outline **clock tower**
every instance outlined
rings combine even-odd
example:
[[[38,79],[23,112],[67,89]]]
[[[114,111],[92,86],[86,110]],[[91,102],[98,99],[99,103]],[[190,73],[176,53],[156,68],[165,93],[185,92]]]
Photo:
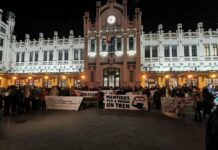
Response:
[[[86,86],[91,88],[100,87],[129,87],[140,86],[140,61],[141,39],[142,32],[141,17],[141,12],[139,8],[136,8],[134,16],[132,20],[130,20],[127,14],[127,0],[123,0],[122,4],[117,3],[116,0],[108,0],[105,5],[101,5],[101,1],[96,3],[96,10],[95,23],[91,20],[88,12],[85,12],[84,17],[84,42],[85,68],[84,73],[86,78],[84,82]]]

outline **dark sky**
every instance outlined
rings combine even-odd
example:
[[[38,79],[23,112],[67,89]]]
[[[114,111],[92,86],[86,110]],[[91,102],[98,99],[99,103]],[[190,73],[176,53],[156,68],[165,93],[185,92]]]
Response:
[[[43,32],[46,38],[49,37],[53,37],[53,33],[56,29],[58,31],[61,38],[63,36],[68,37],[69,30],[73,29],[76,36],[80,35],[83,36],[83,16],[85,11],[89,11],[94,19],[95,15],[95,10],[96,0],[72,0],[70,1],[64,0],[5,0],[0,3],[0,7],[4,12],[4,19],[6,16],[6,11],[13,11],[16,16],[16,20],[15,35],[17,35],[18,40],[22,39],[23,40],[26,33],[30,34],[31,39],[38,38],[39,32]],[[217,0],[150,0],[128,0],[128,6],[130,18],[132,16],[135,7],[138,6],[142,9],[144,31],[147,32],[151,31],[156,32],[158,24],[163,24],[165,32],[169,30],[175,31],[177,23],[182,23],[184,30],[196,30],[197,23],[202,21],[204,24],[204,28],[207,29],[211,28],[215,30],[217,28],[218,18],[218,4]],[[107,0],[101,0],[102,4],[105,4]],[[116,1],[120,2],[123,0],[118,0]]]

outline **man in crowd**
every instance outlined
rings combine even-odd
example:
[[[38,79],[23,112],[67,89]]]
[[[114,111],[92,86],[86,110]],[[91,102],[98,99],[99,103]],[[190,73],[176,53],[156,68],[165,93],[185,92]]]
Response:
[[[214,100],[214,105],[215,103],[216,107],[215,111],[213,111],[209,118],[207,122],[206,133],[206,150],[217,150],[218,148],[218,97]]]

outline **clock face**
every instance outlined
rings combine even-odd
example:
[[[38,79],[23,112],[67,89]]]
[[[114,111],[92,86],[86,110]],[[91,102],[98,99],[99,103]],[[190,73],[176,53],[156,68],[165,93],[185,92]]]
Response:
[[[112,15],[111,15],[107,17],[107,22],[110,24],[114,24],[116,21],[116,17]]]

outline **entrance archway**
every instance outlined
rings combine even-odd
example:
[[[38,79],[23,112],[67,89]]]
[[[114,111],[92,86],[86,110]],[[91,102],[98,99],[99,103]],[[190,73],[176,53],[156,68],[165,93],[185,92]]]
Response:
[[[116,68],[107,68],[103,70],[103,74],[104,82],[103,84],[105,84],[102,86],[107,87],[119,87],[120,85],[120,69]]]

